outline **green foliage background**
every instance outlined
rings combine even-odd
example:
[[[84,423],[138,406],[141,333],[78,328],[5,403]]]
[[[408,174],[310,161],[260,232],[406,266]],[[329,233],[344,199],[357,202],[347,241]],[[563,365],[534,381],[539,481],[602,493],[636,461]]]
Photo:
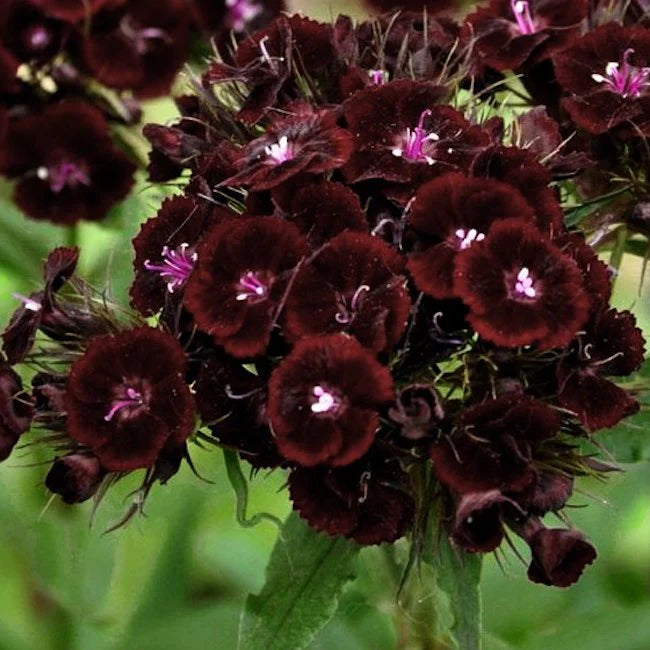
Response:
[[[247,594],[262,589],[265,569],[278,529],[266,519],[254,528],[240,528],[235,518],[235,500],[219,450],[194,450],[192,455],[203,482],[185,468],[167,486],[154,488],[146,507],[147,517],[135,519],[129,526],[104,536],[103,531],[122,516],[140,477],[134,476],[109,493],[91,523],[91,504],[69,507],[49,498],[43,485],[47,457],[43,450],[19,449],[0,468],[0,650],[232,650],[236,648],[241,607]],[[586,480],[580,482],[569,512],[598,548],[599,558],[577,585],[567,590],[555,590],[527,582],[523,565],[510,550],[502,569],[492,557],[486,558],[483,581],[485,650],[554,648],[580,650],[644,650],[650,647],[650,481],[647,461],[626,467],[604,484]],[[150,188],[141,180],[138,192],[101,225],[84,224],[71,231],[24,219],[8,201],[9,186],[0,185],[0,325],[4,325],[16,305],[12,292],[27,293],[39,283],[41,261],[53,245],[76,242],[82,246],[81,274],[99,287],[108,285],[117,300],[124,303],[131,274],[131,248],[129,242],[169,189]],[[314,650],[385,650],[427,647],[402,644],[403,628],[429,624],[426,603],[436,596],[424,570],[418,589],[419,619],[412,619],[394,603],[398,575],[385,554],[371,548],[361,553],[357,579],[345,590],[336,615],[309,646]],[[641,260],[627,256],[618,280],[615,303],[620,308],[634,308],[646,332],[650,332],[650,282],[640,292]],[[258,475],[252,484],[249,511],[267,511],[283,519],[290,511],[282,474]],[[620,434],[640,439],[648,455],[650,426],[646,415]],[[149,118],[160,122],[175,114],[169,101],[148,106]],[[328,18],[330,10],[312,3],[299,3],[304,10]]]

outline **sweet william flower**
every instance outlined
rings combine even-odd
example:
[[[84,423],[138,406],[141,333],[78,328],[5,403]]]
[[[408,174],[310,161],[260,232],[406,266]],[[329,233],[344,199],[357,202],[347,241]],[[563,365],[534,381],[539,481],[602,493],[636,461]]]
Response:
[[[193,316],[199,329],[208,334],[232,356],[247,357],[261,354],[266,350],[279,309],[285,297],[288,283],[294,274],[297,265],[307,252],[307,243],[294,224],[272,217],[257,217],[228,221],[217,225],[207,234],[198,250],[198,262],[185,288],[185,305]]]
[[[64,502],[68,504],[81,503],[92,497],[97,491],[105,475],[105,472],[96,457],[79,454],[72,454],[55,460],[46,477],[45,484],[48,490],[55,494],[59,494]]]
[[[126,155],[116,148],[111,139],[106,121],[98,110],[89,105],[76,102],[65,102],[48,106],[42,113],[12,119],[9,126],[2,165],[3,173],[17,180],[13,195],[15,203],[30,217],[65,225],[73,224],[80,220],[101,220],[112,206],[126,196],[133,185],[135,166]]]
[[[532,225],[521,219],[506,219],[494,223],[485,239],[457,256],[454,273],[454,290],[469,308],[468,321],[482,337],[501,346],[512,347],[536,344],[540,349],[567,346],[587,320],[590,304],[589,299],[583,288],[581,275],[576,263],[552,244]]]
[[[33,402],[31,398],[23,389],[22,381],[19,376],[4,359],[0,358],[0,461],[5,460],[9,455],[22,434],[30,428],[34,413]]]
[[[160,330],[149,327],[140,327],[115,334],[97,337],[91,341],[83,356],[72,365],[68,379],[65,400],[68,433],[72,439],[88,447],[106,471],[121,472],[153,466],[164,448],[176,448],[183,445],[194,428],[194,400],[184,378],[186,362],[184,351],[173,337]]]
[[[323,464],[333,466],[348,465],[363,456],[373,443],[379,423],[378,411],[393,399],[392,377],[388,369],[379,363],[372,354],[353,339],[342,333],[300,340],[293,350],[274,371],[270,378],[268,392],[268,415],[279,451],[286,458],[308,467]]]

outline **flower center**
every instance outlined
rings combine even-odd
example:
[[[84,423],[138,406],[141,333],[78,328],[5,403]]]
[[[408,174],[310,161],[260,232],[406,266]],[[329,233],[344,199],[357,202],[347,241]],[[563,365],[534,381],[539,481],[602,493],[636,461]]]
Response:
[[[112,402],[109,412],[104,416],[104,420],[108,422],[113,420],[116,415],[121,414],[128,414],[128,412],[141,407],[144,403],[143,397],[142,393],[131,387],[126,387],[126,389],[120,397]]]
[[[48,182],[52,192],[57,193],[61,192],[66,187],[73,189],[81,185],[90,186],[90,179],[85,165],[65,160],[48,167],[44,166],[38,168],[36,173],[39,179]]]
[[[614,92],[625,98],[630,97],[637,98],[650,89],[650,67],[635,67],[629,63],[630,56],[635,52],[630,48],[625,51],[620,62],[609,62],[606,67],[605,75],[595,73],[591,75],[592,79],[597,83],[606,85]]]
[[[464,250],[468,248],[476,241],[481,241],[485,239],[485,234],[479,232],[473,228],[468,231],[462,228],[455,231],[455,235],[458,240],[458,245],[460,250]]]
[[[35,52],[42,50],[49,46],[51,42],[51,35],[47,28],[42,25],[33,25],[25,32],[25,39],[29,48]]]
[[[241,32],[245,31],[247,24],[261,14],[263,10],[259,4],[245,0],[226,0],[225,5],[228,11],[229,21],[232,29],[236,32]]]
[[[515,295],[519,297],[534,298],[537,296],[537,292],[534,286],[534,280],[530,274],[528,267],[522,267],[516,277],[514,288]]]
[[[152,41],[161,41],[168,45],[172,43],[170,36],[164,30],[154,27],[140,27],[136,25],[131,17],[127,15],[120,21],[120,30],[132,43],[136,51],[140,55],[145,55],[152,47]]]
[[[272,164],[281,164],[287,161],[292,160],[295,156],[295,148],[293,144],[289,142],[287,136],[281,136],[278,141],[278,142],[265,147],[264,151],[268,158],[268,161]]]
[[[367,285],[360,285],[348,303],[345,298],[341,295],[338,296],[338,310],[335,316],[335,319],[339,324],[346,325],[353,321],[360,306],[363,300],[365,293],[370,291],[370,287]]]
[[[149,260],[145,260],[144,265],[145,269],[152,272],[158,273],[166,283],[169,293],[172,293],[184,285],[193,269],[198,257],[197,253],[190,248],[188,243],[183,243],[178,247],[171,250],[168,246],[164,246],[161,254],[162,260],[161,264],[152,264]]]
[[[408,127],[405,133],[401,136],[399,142],[391,151],[394,156],[403,158],[411,162],[422,162],[426,161],[428,165],[433,165],[435,161],[426,151],[428,143],[437,141],[440,139],[437,133],[427,131],[424,127],[424,120],[431,115],[431,110],[425,109],[420,116],[417,126],[412,130]]]
[[[524,35],[534,34],[537,30],[537,28],[532,17],[530,9],[529,2],[522,0],[511,0],[511,8],[516,21],[519,32]]]
[[[389,79],[389,74],[387,71],[379,69],[368,70],[368,75],[372,84],[380,86],[388,83]]]
[[[238,292],[236,296],[236,301],[248,301],[252,303],[263,301],[268,297],[270,286],[270,282],[264,282],[258,273],[252,271],[248,271],[241,277],[237,287]]]
[[[310,409],[315,414],[324,414],[337,415],[342,405],[342,401],[336,392],[321,385],[315,385],[312,390],[312,395]]]

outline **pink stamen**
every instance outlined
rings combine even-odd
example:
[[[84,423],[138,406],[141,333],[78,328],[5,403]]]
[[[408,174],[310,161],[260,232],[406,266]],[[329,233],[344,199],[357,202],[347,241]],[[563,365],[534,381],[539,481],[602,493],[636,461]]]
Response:
[[[125,409],[142,406],[143,403],[142,394],[136,390],[130,387],[127,387],[124,397],[114,401],[108,413],[104,418],[105,421],[110,421],[119,413]]]
[[[511,6],[517,25],[519,32],[524,35],[527,35],[536,33],[537,29],[531,14],[529,2],[522,0],[511,0]]]
[[[365,293],[370,291],[370,287],[367,285],[360,285],[351,298],[349,308],[344,299],[341,297],[338,311],[335,316],[335,319],[339,324],[346,325],[353,321],[360,306],[363,300]]]
[[[312,412],[316,414],[335,413],[337,412],[341,405],[341,400],[337,397],[335,393],[319,385],[313,387],[312,393],[315,398],[312,402],[310,407]]]
[[[149,260],[145,260],[144,266],[148,271],[157,272],[167,284],[168,292],[172,293],[184,285],[192,272],[198,257],[197,253],[192,250],[186,242],[174,249],[164,246],[161,255],[164,263],[158,265],[152,264]]]
[[[278,141],[278,142],[265,147],[265,153],[273,164],[281,164],[295,157],[295,150],[293,145],[288,140],[287,136],[281,136]]]
[[[374,70],[369,70],[368,75],[373,85],[385,85],[389,80],[389,74],[386,70],[376,69]]]
[[[61,192],[64,188],[68,187],[73,189],[80,185],[90,186],[90,179],[85,169],[80,165],[68,161],[64,161],[50,167],[40,167],[37,171],[37,175],[40,179],[48,182],[52,192],[57,193]]]
[[[536,297],[537,293],[534,287],[534,281],[530,274],[528,267],[523,267],[519,272],[516,279],[515,288],[516,293],[528,298],[532,298]]]
[[[168,45],[172,43],[170,36],[163,30],[158,28],[152,27],[139,28],[135,26],[131,18],[127,14],[120,23],[120,28],[122,32],[133,44],[137,53],[144,56],[151,48],[151,41],[160,40]]]
[[[236,301],[247,301],[251,299],[253,300],[250,302],[258,302],[265,299],[268,295],[269,287],[261,281],[259,277],[255,272],[250,271],[241,276],[238,286],[239,292],[236,297]]]
[[[615,92],[625,98],[630,97],[636,98],[642,95],[646,90],[650,89],[650,67],[637,68],[629,63],[629,58],[635,51],[630,48],[625,51],[620,62],[609,62],[606,67],[606,74],[602,75],[597,73],[592,74],[592,79],[597,83],[608,85]]]
[[[460,240],[459,245],[460,249],[464,250],[470,247],[475,241],[479,242],[485,239],[485,234],[479,232],[473,228],[468,231],[462,228],[455,231],[455,236]]]
[[[261,6],[248,0],[226,0],[225,4],[228,11],[230,24],[234,32],[243,32],[251,21],[261,14],[263,10]]]
[[[426,109],[420,116],[417,126],[412,131],[409,127],[401,138],[401,142],[397,146],[392,149],[392,154],[397,157],[402,157],[411,162],[420,162],[425,161],[430,165],[434,164],[435,160],[430,156],[425,153],[425,145],[430,142],[440,140],[437,133],[425,131],[424,124],[425,119],[432,114],[432,110]]]

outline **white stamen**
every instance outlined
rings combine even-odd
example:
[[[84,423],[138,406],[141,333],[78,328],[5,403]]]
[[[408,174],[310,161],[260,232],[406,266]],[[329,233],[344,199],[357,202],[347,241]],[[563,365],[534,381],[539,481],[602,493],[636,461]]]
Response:
[[[335,404],[335,400],[333,395],[325,390],[322,386],[317,385],[313,389],[313,393],[318,399],[318,401],[313,403],[311,407],[312,412],[317,413],[323,413],[332,409]]]

